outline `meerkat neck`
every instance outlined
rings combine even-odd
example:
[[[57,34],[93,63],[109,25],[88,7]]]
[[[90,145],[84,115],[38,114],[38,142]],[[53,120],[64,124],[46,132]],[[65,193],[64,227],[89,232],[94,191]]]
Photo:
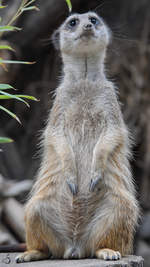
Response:
[[[93,81],[106,78],[105,77],[104,72],[104,53],[103,55],[91,54],[93,55],[75,56],[63,54],[62,59],[63,57],[64,67],[64,79],[68,80],[77,81],[81,79],[87,79]]]

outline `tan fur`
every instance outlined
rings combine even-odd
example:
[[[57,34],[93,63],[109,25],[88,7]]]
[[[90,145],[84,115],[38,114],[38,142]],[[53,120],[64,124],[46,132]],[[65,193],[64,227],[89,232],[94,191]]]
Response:
[[[107,80],[104,69],[105,54],[110,38],[109,30],[103,21],[93,11],[82,15],[76,14],[69,17],[59,29],[59,45],[64,65],[64,76],[56,92],[56,96],[53,107],[50,113],[47,126],[44,132],[42,145],[43,149],[42,161],[36,182],[31,193],[31,197],[26,206],[26,216],[27,252],[17,257],[16,261],[20,262],[46,258],[51,254],[57,258],[81,258],[94,256],[107,260],[116,260],[132,251],[133,235],[138,217],[138,207],[135,197],[135,193],[129,164],[130,150],[130,144],[126,127],[123,120],[113,83]],[[99,22],[94,25],[90,17],[96,17]],[[70,23],[73,18],[78,24],[71,28]],[[92,25],[90,30],[85,29],[88,24]]]

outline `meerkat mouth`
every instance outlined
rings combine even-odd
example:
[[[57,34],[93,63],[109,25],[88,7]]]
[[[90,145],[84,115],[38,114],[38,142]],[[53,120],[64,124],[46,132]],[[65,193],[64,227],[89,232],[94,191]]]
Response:
[[[93,38],[98,38],[94,33],[90,31],[91,32],[86,31],[88,32],[84,32],[74,39],[77,40],[84,38],[87,40]]]

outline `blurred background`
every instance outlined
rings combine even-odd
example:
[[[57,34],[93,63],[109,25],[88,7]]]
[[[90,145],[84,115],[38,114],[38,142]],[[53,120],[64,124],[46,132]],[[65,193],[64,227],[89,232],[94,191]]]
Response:
[[[59,82],[59,78],[61,73],[61,59],[58,51],[54,50],[51,40],[51,35],[56,28],[61,24],[68,15],[68,8],[64,0],[36,0],[34,4],[41,10],[39,11],[32,11],[23,13],[15,23],[15,26],[22,28],[19,32],[8,33],[3,35],[3,40],[8,43],[14,48],[16,52],[8,51],[0,51],[0,55],[4,58],[11,60],[37,61],[35,65],[30,65],[9,64],[6,72],[0,65],[0,82],[10,84],[18,89],[17,94],[26,94],[35,96],[40,102],[30,102],[30,110],[25,105],[14,100],[6,100],[2,103],[20,118],[22,125],[20,125],[14,120],[6,114],[0,111],[0,135],[10,137],[16,141],[12,143],[0,145],[3,152],[0,152],[0,245],[5,244],[11,244],[24,241],[23,206],[26,200],[40,162],[40,155],[37,154],[38,148],[39,138],[45,125],[48,113],[51,108],[54,98],[55,89]],[[91,10],[96,11],[105,21],[111,29],[113,36],[112,42],[108,50],[108,55],[106,65],[107,75],[118,86],[119,97],[124,118],[133,136],[135,144],[133,148],[133,159],[131,163],[137,191],[137,197],[140,201],[142,218],[139,223],[137,234],[135,238],[135,254],[142,255],[145,259],[145,267],[149,266],[150,258],[150,22],[150,0],[144,0],[72,0],[73,12],[77,12],[82,13]],[[21,0],[7,0],[2,2],[8,7],[0,10],[3,19],[3,23],[6,24],[17,10]]]

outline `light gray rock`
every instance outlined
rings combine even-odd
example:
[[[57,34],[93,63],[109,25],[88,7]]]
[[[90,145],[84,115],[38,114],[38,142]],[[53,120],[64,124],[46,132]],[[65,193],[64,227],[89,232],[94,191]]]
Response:
[[[139,255],[141,255],[144,259],[144,267],[150,267],[150,247],[147,243],[143,241],[139,241],[137,248],[136,254]]]
[[[142,224],[139,230],[139,235],[142,239],[146,240],[150,240],[150,212],[149,212],[144,216]]]
[[[145,242],[140,240],[138,243],[136,253],[136,255],[139,255],[143,257],[147,254],[149,254],[150,257],[150,246]]]
[[[7,265],[9,264],[13,267],[44,267],[42,266],[47,267],[143,267],[143,261],[142,257],[135,256],[131,256],[125,257],[118,261],[105,261],[97,259],[92,259],[72,260],[52,260],[38,261],[26,263],[18,263],[20,264],[15,263],[15,258],[17,254],[18,253],[1,253],[0,256],[0,267],[6,267],[6,263]]]
[[[18,242],[16,240],[7,228],[0,222],[0,245],[13,244],[17,244]]]

